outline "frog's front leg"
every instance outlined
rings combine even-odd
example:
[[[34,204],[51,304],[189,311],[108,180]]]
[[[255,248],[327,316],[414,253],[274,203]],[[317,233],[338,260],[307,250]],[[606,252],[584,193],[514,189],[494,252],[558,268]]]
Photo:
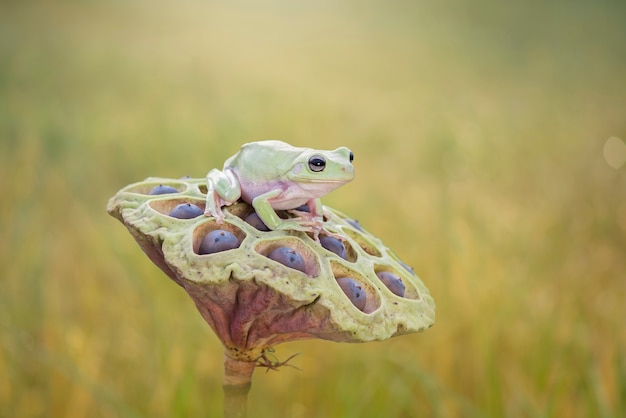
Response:
[[[280,189],[275,189],[254,198],[252,204],[257,214],[266,226],[272,230],[294,230],[315,233],[321,229],[322,218],[316,219],[310,213],[304,212],[298,212],[303,215],[296,218],[284,219],[280,218],[272,206],[272,199],[277,198],[283,191]]]
[[[237,201],[241,195],[241,188],[238,179],[232,171],[227,169],[223,171],[216,169],[212,169],[207,175],[207,194],[205,212],[205,216],[213,216],[219,224],[222,222],[224,216],[221,207],[227,205],[231,205]]]
[[[307,202],[307,206],[309,209],[310,214],[315,218],[320,220],[321,223],[323,220],[323,209],[320,198],[314,198],[316,199],[312,199]]]
[[[290,210],[289,212],[295,215],[308,220],[313,224],[311,231],[314,235],[315,240],[319,241],[318,235],[323,232],[325,236],[333,237],[341,241],[345,241],[345,237],[340,234],[333,233],[324,228],[323,223],[324,212],[323,207],[319,198],[312,199],[307,202],[308,212],[299,210]]]
[[[314,220],[323,221],[323,214],[321,202],[319,198],[309,200],[305,205],[303,205],[297,208],[288,210],[288,212],[296,216],[310,220]],[[306,205],[306,209],[303,208]]]
[[[288,212],[304,220],[313,225],[315,229],[321,230],[323,222],[323,208],[321,202],[319,198],[311,199],[306,203],[307,210],[301,210],[301,207],[294,209],[289,210]]]

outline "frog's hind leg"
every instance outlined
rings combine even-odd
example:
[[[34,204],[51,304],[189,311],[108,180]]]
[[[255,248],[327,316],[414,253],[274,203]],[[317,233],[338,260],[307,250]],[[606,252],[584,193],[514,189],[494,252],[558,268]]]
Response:
[[[219,224],[224,218],[221,208],[226,205],[231,205],[237,201],[241,195],[241,188],[238,179],[232,171],[228,170],[221,171],[217,169],[212,169],[207,175],[207,194],[205,212],[205,216],[213,216]]]

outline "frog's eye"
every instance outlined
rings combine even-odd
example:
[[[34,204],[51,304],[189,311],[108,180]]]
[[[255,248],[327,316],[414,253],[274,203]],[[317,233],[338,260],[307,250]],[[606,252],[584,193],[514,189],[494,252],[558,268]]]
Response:
[[[349,156],[349,160],[351,163],[354,159],[354,155],[352,151],[350,151]]]
[[[326,165],[326,161],[323,157],[319,156],[314,156],[309,159],[309,160],[308,164],[311,171],[316,172],[320,172],[324,170]]]

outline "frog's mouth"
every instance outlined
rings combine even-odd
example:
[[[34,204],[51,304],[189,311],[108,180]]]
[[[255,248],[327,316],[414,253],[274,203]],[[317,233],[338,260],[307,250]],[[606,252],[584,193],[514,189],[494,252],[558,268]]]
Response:
[[[296,173],[292,172],[290,178],[292,180],[299,183],[311,183],[324,184],[345,183],[352,180],[354,177],[354,171],[345,171],[337,173],[331,178],[325,177],[320,173],[312,173],[303,171]]]
[[[352,179],[354,177],[347,177],[344,179],[335,179],[331,180],[327,179],[323,179],[307,178],[308,182],[313,183],[330,183],[328,184],[337,183],[344,183],[348,180]]]

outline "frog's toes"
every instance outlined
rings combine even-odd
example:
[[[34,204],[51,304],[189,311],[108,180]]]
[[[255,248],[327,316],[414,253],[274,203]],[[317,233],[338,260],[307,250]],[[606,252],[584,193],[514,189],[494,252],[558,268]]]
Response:
[[[212,212],[208,210],[207,209],[204,213],[205,216],[214,218],[217,224],[222,224],[223,222],[224,216],[223,212],[220,211]]]
[[[342,242],[342,243],[346,241],[345,237],[342,235],[328,231],[326,228],[322,228],[322,233],[323,231],[324,235],[329,237],[334,238]]]
[[[296,217],[304,220],[311,221],[315,220],[318,217],[308,212],[297,210],[293,209],[295,210],[289,210],[288,212]]]
[[[300,224],[301,226],[305,227],[307,232],[313,232],[318,233],[323,230],[322,222],[318,220],[309,220],[307,221],[301,221]]]

